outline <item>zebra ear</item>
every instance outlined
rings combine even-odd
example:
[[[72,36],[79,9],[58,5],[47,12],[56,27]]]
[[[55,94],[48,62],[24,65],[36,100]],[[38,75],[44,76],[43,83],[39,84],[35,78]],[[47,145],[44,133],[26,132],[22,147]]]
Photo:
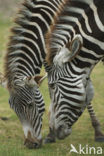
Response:
[[[79,34],[75,36],[71,43],[69,43],[66,45],[66,49],[67,47],[70,53],[69,57],[69,61],[71,61],[77,54],[78,56],[78,54],[80,51],[83,44],[83,40],[81,36],[81,34],[80,36]]]
[[[36,75],[35,80],[39,86],[41,85],[43,81],[47,78],[47,73],[43,76],[37,76]]]
[[[83,44],[83,41],[81,35],[76,35],[72,41],[73,42],[68,42],[65,46],[61,48],[54,58],[53,61],[53,62],[55,65],[59,64],[57,65],[61,66],[65,63],[70,61],[75,58],[76,54],[77,56],[78,54],[79,53],[81,48]]]
[[[0,85],[5,88],[7,88],[7,81],[2,73],[0,71]]]
[[[31,77],[24,77],[23,82],[24,80],[24,84],[32,88],[32,87],[37,86],[37,84],[35,80],[35,77],[33,76],[29,76]]]
[[[44,76],[35,76],[35,78],[34,79],[38,86],[40,86],[41,81],[43,77]]]
[[[24,83],[30,87],[39,86],[40,86],[40,85],[47,76],[47,75],[43,76],[34,76],[26,77],[23,79]]]

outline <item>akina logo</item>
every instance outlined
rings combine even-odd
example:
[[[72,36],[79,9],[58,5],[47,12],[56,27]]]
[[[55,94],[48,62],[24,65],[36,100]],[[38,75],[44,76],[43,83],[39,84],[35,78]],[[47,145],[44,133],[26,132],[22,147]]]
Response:
[[[71,146],[70,153],[75,152],[73,153],[82,154],[86,154],[90,155],[95,154],[100,155],[104,152],[103,151],[102,147],[90,147],[89,145],[85,145],[84,147],[80,144],[79,143],[79,147],[77,150],[76,148],[73,144],[69,145]]]

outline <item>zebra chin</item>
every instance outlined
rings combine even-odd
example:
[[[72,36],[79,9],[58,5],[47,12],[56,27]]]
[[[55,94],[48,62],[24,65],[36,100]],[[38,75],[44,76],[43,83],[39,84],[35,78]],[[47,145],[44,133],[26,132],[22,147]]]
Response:
[[[60,128],[59,126],[57,130],[56,128],[55,134],[56,136],[59,140],[64,139],[69,135],[71,134],[72,130],[71,128],[63,127],[65,126],[60,126]]]

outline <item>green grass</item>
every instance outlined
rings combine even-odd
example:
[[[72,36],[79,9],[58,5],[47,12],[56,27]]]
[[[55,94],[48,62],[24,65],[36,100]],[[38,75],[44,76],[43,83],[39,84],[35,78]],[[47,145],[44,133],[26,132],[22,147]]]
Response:
[[[6,20],[3,18],[1,18],[3,16],[0,16],[0,67],[0,71],[3,71],[3,58],[5,54],[6,48],[6,46],[8,42],[9,29],[8,29],[11,25],[11,21],[7,19]]]
[[[4,121],[0,120],[0,156],[68,156],[73,155],[71,156],[75,156],[77,155],[73,153],[69,154],[70,148],[70,144],[76,145],[74,146],[78,149],[78,144],[83,144],[81,145],[86,146],[87,143],[90,146],[99,147],[99,146],[103,148],[104,151],[104,143],[96,143],[94,140],[94,133],[93,129],[91,125],[90,118],[88,113],[87,110],[86,110],[77,122],[73,127],[72,130],[72,134],[64,140],[60,141],[59,140],[54,144],[43,145],[42,148],[35,150],[30,150],[26,148],[23,144],[24,139],[24,135],[22,129],[22,127],[17,117],[14,112],[10,109],[8,102],[9,97],[8,93],[4,88],[0,87],[0,116],[8,117],[10,119],[6,121]],[[103,133],[104,131],[104,125],[103,121],[104,115],[104,85],[103,86],[104,80],[103,78],[104,74],[104,68],[102,64],[100,62],[94,70],[92,76],[93,82],[95,89],[95,96],[93,100],[93,105],[102,127]],[[5,53],[6,48],[6,44],[8,40],[9,28],[11,25],[11,21],[7,20],[0,19],[0,71],[3,71],[3,57]],[[46,110],[44,115],[42,133],[43,137],[47,136],[48,130],[48,110],[50,102],[48,91],[47,83],[46,79],[40,88],[40,89],[44,97],[44,98],[46,105]],[[41,73],[44,73],[43,69]]]

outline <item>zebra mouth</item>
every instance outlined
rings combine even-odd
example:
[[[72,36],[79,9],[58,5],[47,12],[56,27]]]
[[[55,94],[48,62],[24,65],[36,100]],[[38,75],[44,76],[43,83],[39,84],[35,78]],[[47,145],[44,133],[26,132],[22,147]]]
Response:
[[[64,139],[69,135],[71,134],[71,128],[69,129],[64,128],[66,127],[60,126],[56,131],[56,136],[59,140]]]
[[[36,149],[41,147],[42,143],[42,139],[39,140],[35,138],[32,138],[31,135],[30,131],[28,132],[28,136],[29,137],[25,138],[24,144],[27,148],[32,149]]]
[[[25,146],[30,149],[36,149],[41,147],[42,143],[42,140],[41,143],[37,142],[32,142],[31,140],[27,139],[26,139],[24,143]]]
[[[32,149],[36,149],[40,148],[42,144],[42,140],[38,142],[33,142],[32,140],[26,139],[25,140],[24,144],[27,148]]]

